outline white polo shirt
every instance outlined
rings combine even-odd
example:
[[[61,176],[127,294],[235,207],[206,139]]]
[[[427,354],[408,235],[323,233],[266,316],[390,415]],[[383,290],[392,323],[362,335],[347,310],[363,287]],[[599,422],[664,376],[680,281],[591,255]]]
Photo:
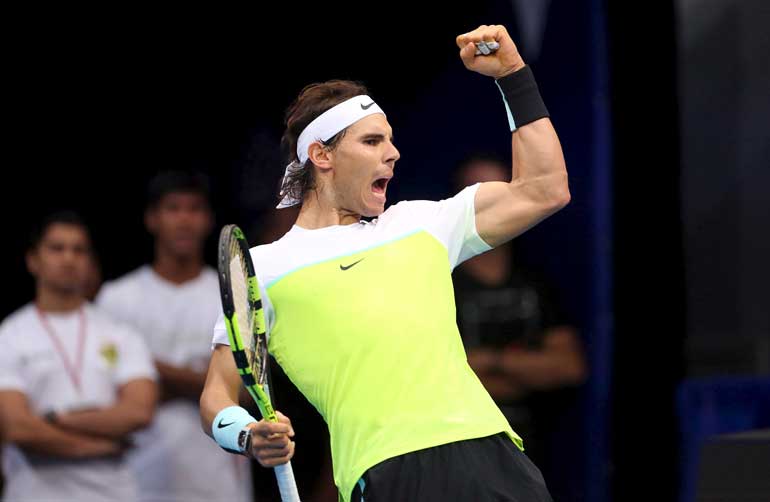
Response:
[[[33,412],[40,415],[50,411],[64,412],[77,409],[110,406],[116,401],[119,388],[131,380],[157,377],[151,357],[141,337],[125,325],[117,323],[91,305],[84,305],[82,318],[78,310],[66,313],[45,313],[50,330],[46,329],[33,304],[28,304],[6,318],[0,326],[0,390],[14,390],[25,394]],[[125,462],[119,459],[74,460],[30,455],[9,443],[3,448],[3,468],[6,478],[3,501],[23,500],[132,501],[136,499],[135,481]]]
[[[137,448],[129,455],[129,463],[139,478],[140,500],[157,502],[226,500],[235,502],[251,500],[251,481],[249,461],[244,457],[226,453],[201,430],[198,401],[178,399],[160,404],[153,425],[136,435]],[[116,280],[105,283],[97,299],[98,304],[117,319],[127,322],[140,332],[146,341],[154,358],[172,365],[187,367],[196,371],[206,371],[211,354],[210,349],[211,331],[221,310],[218,279],[215,271],[208,267],[196,278],[180,285],[168,282],[155,273],[151,266],[146,265]]]

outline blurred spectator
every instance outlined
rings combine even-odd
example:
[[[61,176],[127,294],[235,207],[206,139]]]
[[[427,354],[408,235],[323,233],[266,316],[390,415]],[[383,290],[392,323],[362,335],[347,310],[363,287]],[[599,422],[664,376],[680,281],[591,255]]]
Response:
[[[251,479],[249,462],[246,458],[229,454],[222,450],[201,431],[198,409],[198,401],[205,379],[211,347],[211,331],[221,309],[217,272],[204,264],[204,245],[213,228],[213,217],[209,202],[208,182],[202,175],[182,172],[162,172],[149,183],[145,220],[146,228],[154,238],[154,261],[116,280],[107,282],[97,297],[98,304],[117,318],[134,326],[144,337],[150,349],[160,376],[162,399],[154,424],[136,437],[137,448],[132,451],[129,460],[140,481],[140,501],[228,500],[233,502],[249,500],[251,496]]]
[[[572,388],[583,382],[587,373],[581,342],[574,327],[568,324],[556,306],[552,293],[545,283],[513,261],[512,242],[507,243],[469,260],[456,269],[453,278],[455,290],[458,324],[468,356],[469,363],[508,419],[512,427],[524,440],[525,452],[539,465],[545,465],[544,444],[547,417],[541,418],[539,411],[559,398],[558,390]],[[455,179],[458,189],[481,182],[510,180],[510,167],[494,156],[473,155],[458,166]]]
[[[126,327],[118,324],[86,301],[84,292],[92,258],[89,231],[75,213],[63,212],[48,217],[34,234],[26,259],[28,269],[35,279],[36,299],[10,315],[0,326],[0,436],[4,437],[3,461],[6,478],[3,500],[22,500],[135,501],[137,494],[135,481],[123,458],[129,434],[148,425],[151,420],[157,396],[152,359],[141,337]]]

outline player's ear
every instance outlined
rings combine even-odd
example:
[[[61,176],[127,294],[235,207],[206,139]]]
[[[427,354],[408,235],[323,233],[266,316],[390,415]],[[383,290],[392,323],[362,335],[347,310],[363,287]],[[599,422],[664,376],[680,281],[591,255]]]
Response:
[[[309,146],[308,151],[309,158],[320,170],[331,169],[332,165],[332,153],[329,149],[325,147],[319,142],[314,142]]]

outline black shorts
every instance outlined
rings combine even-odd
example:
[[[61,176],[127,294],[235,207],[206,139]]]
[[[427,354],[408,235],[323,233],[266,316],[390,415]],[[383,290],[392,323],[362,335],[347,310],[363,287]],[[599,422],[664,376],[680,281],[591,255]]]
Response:
[[[483,502],[511,501],[516,502],[552,502],[540,471],[516,446],[505,433],[496,435],[451,443],[409,453],[388,459],[368,469],[359,481],[352,494],[351,502],[407,502],[411,501],[430,502],[464,501]]]

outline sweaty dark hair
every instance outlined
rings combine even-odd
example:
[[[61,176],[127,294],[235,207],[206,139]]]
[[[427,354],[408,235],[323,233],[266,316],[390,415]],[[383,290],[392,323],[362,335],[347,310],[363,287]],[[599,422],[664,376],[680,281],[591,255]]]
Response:
[[[305,87],[293,103],[288,108],[285,115],[286,128],[281,140],[281,146],[287,156],[287,163],[298,161],[296,149],[299,137],[303,130],[315,119],[329,109],[357,95],[368,94],[367,88],[362,83],[346,80],[331,80],[326,82],[311,84]],[[306,193],[315,187],[315,180],[312,161],[308,159],[302,168],[289,175],[279,188],[279,193],[287,194],[296,199],[301,200]],[[345,135],[345,129],[322,144],[328,148],[333,149]]]
[[[27,250],[32,251],[36,249],[40,244],[49,228],[53,225],[58,224],[65,224],[80,227],[91,241],[90,232],[85,221],[77,212],[70,210],[61,210],[50,214],[43,219],[36,225],[35,225],[30,233]]]
[[[166,195],[173,193],[191,193],[199,195],[205,199],[207,203],[210,202],[210,191],[208,178],[203,174],[198,172],[176,171],[162,171],[155,175],[148,184],[146,200],[146,208],[150,209],[155,208]]]

